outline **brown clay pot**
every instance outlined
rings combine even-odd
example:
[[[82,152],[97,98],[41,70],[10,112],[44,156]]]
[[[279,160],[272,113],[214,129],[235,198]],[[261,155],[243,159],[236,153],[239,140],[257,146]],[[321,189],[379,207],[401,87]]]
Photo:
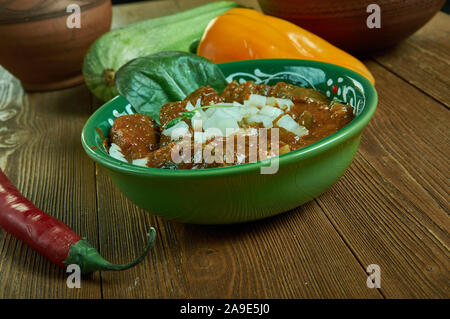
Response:
[[[410,0],[406,1],[392,0],[381,0],[377,1],[367,0],[259,0],[260,5],[265,13],[290,21],[322,37],[337,46],[347,51],[355,53],[368,52],[390,47],[415,32],[436,14],[442,7],[446,0]],[[381,11],[381,28],[368,29],[366,21],[371,12],[367,12],[368,4],[379,4]]]
[[[81,69],[84,56],[91,43],[101,35],[110,29],[112,14],[111,0],[0,0],[0,64],[21,80],[23,87],[29,91],[42,91],[60,89],[83,83]],[[80,28],[69,28],[66,21],[73,12],[65,12],[68,4],[77,4],[80,8]]]

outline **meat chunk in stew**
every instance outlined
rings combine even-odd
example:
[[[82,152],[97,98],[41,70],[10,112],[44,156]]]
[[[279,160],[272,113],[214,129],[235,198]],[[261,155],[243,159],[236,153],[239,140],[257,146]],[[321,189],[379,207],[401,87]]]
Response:
[[[110,133],[110,142],[116,144],[120,147],[125,158],[129,161],[146,157],[150,152],[158,148],[159,144],[159,128],[155,121],[148,116],[140,114],[134,114],[130,115],[124,115],[119,117],[115,120]]]

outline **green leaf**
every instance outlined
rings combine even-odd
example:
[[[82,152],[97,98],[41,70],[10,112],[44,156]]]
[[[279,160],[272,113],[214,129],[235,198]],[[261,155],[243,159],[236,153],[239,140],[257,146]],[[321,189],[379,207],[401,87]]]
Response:
[[[220,93],[228,84],[224,76],[218,67],[210,61],[202,57],[190,53],[175,51],[167,51],[135,59],[122,66],[117,72],[115,85],[119,93],[127,99],[135,109],[138,112],[149,116],[159,123],[159,114],[161,106],[168,102],[174,102],[183,100],[191,93],[200,87],[209,85]]]

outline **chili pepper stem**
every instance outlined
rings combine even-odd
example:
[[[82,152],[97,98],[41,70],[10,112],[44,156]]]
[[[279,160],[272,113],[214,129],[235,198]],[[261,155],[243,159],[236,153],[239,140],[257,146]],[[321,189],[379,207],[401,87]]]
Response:
[[[64,262],[65,265],[75,264],[79,265],[82,274],[88,274],[100,270],[111,270],[118,271],[125,270],[134,266],[143,260],[153,246],[155,241],[156,233],[155,229],[151,227],[148,234],[148,243],[143,253],[136,259],[128,264],[118,265],[112,263],[104,259],[95,248],[90,245],[84,238],[73,245],[70,248],[68,256]]]
[[[113,87],[115,84],[115,70],[113,69],[105,69],[102,75],[104,84],[107,86]]]

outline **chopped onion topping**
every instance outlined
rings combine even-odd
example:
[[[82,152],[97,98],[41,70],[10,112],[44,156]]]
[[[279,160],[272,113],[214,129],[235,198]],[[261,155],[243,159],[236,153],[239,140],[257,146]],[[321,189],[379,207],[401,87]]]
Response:
[[[167,129],[163,130],[162,134],[171,137],[171,140],[177,140],[181,138],[186,135],[189,131],[189,127],[187,123],[183,121],[179,122],[173,126]]]
[[[273,127],[273,120],[271,117],[264,115],[260,114],[256,114],[248,117],[246,119],[248,123],[263,123],[263,124],[265,128],[269,128]]]
[[[274,120],[284,112],[278,108],[270,106],[265,106],[261,109],[260,114],[263,115],[270,117],[272,120],[272,121]]]
[[[244,101],[244,105],[251,106],[257,106],[261,107],[267,104],[266,103],[267,98],[264,96],[255,94],[251,94],[248,100]]]
[[[226,136],[227,129],[234,129],[238,130],[240,128],[235,118],[223,109],[217,108],[213,114],[205,121],[203,123],[203,129],[206,130],[209,128],[217,128],[222,132],[222,136]]]
[[[295,104],[291,101],[293,100],[288,99],[276,98],[276,103],[278,106],[280,108],[286,111],[290,111],[290,107]]]
[[[283,116],[277,121],[277,125],[299,136],[300,137],[301,137],[310,133],[309,132],[304,126],[299,125],[296,121],[292,119],[292,117],[287,114]]]
[[[148,158],[142,158],[140,159],[136,159],[132,161],[132,164],[140,166],[144,166],[145,167],[147,166]]]
[[[109,149],[109,153],[112,157],[124,162],[128,162],[127,161],[121,151],[121,149],[117,144],[113,143],[111,143],[111,145]]]
[[[227,136],[240,130],[239,124],[244,118],[247,123],[262,123],[265,128],[271,128],[274,126],[273,122],[278,118],[277,125],[301,137],[309,133],[305,127],[298,124],[290,115],[286,114],[294,103],[289,99],[271,97],[255,94],[250,94],[249,98],[242,104],[238,102],[228,103],[220,103],[216,106],[201,109],[200,99],[197,100],[194,107],[190,101],[186,104],[186,111],[196,111],[190,120],[190,124],[196,133],[206,133],[204,134],[198,134],[196,138],[196,142],[205,141],[211,138],[219,136]],[[177,139],[188,133],[189,127],[184,121],[180,121],[179,123],[163,131],[164,135],[172,136],[172,140]]]

